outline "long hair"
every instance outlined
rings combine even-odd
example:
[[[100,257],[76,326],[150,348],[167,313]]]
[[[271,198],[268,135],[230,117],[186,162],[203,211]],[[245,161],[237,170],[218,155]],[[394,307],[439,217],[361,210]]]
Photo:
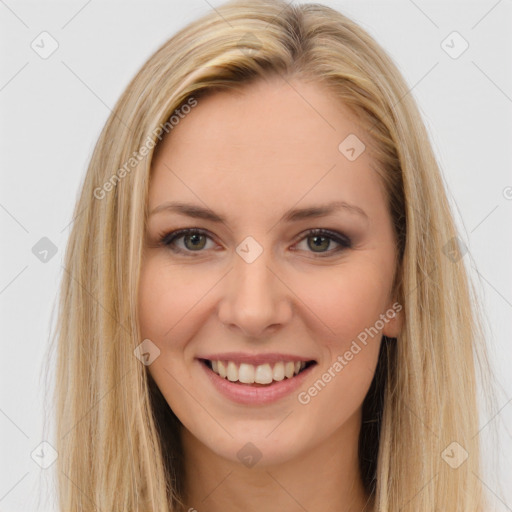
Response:
[[[179,423],[134,351],[141,344],[137,304],[152,156],[164,131],[170,134],[179,114],[201,104],[201,97],[222,90],[234,91],[255,80],[274,75],[321,84],[354,113],[367,135],[366,143],[383,184],[398,243],[398,257],[393,288],[404,309],[403,329],[396,339],[384,338],[374,379],[364,402],[359,448],[361,477],[379,512],[483,511],[484,501],[480,480],[477,395],[477,354],[482,354],[483,335],[474,289],[468,274],[440,171],[424,125],[407,84],[388,55],[362,28],[339,12],[318,4],[287,5],[283,0],[245,0],[228,2],[179,31],[153,54],[128,85],[106,123],[96,144],[76,206],[65,259],[55,337],[58,356],[55,387],[58,494],[61,510],[174,511],[182,510],[182,456],[177,434]]]

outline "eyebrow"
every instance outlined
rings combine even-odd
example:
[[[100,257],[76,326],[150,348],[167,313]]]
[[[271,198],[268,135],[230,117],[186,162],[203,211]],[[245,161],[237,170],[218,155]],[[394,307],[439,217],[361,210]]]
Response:
[[[363,217],[368,220],[368,216],[364,210],[357,206],[343,201],[334,201],[323,205],[314,205],[303,208],[291,209],[284,213],[279,222],[295,222],[306,219],[326,216],[339,211],[343,211]],[[226,223],[226,218],[218,214],[207,208],[197,205],[175,201],[173,202],[165,202],[156,207],[150,212],[150,216],[164,211],[173,212],[195,218],[211,221],[217,223]]]

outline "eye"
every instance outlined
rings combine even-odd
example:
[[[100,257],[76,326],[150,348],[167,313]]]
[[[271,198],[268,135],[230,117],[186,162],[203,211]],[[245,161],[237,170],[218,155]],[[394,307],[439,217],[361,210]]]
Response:
[[[330,256],[334,253],[337,253],[345,249],[350,248],[352,244],[350,239],[346,235],[325,229],[312,229],[307,232],[305,237],[300,240],[305,241],[308,249],[312,249],[312,252],[319,254]],[[339,246],[330,250],[321,250],[326,249],[332,245],[332,241]]]
[[[206,240],[211,238],[205,231],[195,228],[189,228],[168,233],[161,238],[160,243],[168,247],[173,251],[177,253],[184,254],[194,252],[202,252],[200,251],[206,247]],[[183,238],[184,248],[177,246],[177,241]]]
[[[160,239],[160,245],[168,247],[175,253],[184,254],[194,257],[193,253],[199,253],[206,248],[208,239],[213,242],[211,237],[206,231],[196,228],[188,228],[164,234]],[[317,253],[319,257],[323,254],[331,255],[351,247],[351,240],[346,236],[340,233],[323,229],[313,229],[306,232],[304,237],[303,235],[299,242],[305,241],[310,252]],[[335,249],[327,250],[333,242],[339,245]],[[183,241],[184,246],[179,246],[178,241]]]

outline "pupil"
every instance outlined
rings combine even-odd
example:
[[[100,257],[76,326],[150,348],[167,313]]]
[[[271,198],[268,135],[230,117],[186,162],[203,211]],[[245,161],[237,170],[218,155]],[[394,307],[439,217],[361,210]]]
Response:
[[[314,242],[313,241],[315,247],[326,248],[324,242],[324,247],[320,247],[322,246],[322,243],[318,241],[321,240],[323,240],[327,242],[327,246],[329,242],[329,240],[325,237],[319,236],[315,236],[311,238],[313,238]]]
[[[194,234],[192,235],[188,235],[185,239],[193,240],[192,245],[193,243],[192,248],[202,248],[202,246],[200,244],[198,247],[197,242],[199,242],[200,237],[204,236],[199,234]]]

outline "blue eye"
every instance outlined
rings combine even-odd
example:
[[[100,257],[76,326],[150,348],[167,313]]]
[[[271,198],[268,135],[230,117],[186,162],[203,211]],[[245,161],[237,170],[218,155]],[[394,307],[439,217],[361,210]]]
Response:
[[[159,244],[168,247],[175,253],[184,254],[195,257],[194,253],[200,253],[206,246],[208,240],[213,241],[206,231],[196,228],[188,228],[168,233],[162,236]],[[299,242],[307,241],[307,247],[314,253],[322,257],[324,253],[328,256],[351,247],[351,240],[346,236],[340,233],[323,229],[313,229],[306,232]],[[339,246],[333,249],[327,250],[333,242]],[[185,246],[179,247],[176,243],[182,239]]]

